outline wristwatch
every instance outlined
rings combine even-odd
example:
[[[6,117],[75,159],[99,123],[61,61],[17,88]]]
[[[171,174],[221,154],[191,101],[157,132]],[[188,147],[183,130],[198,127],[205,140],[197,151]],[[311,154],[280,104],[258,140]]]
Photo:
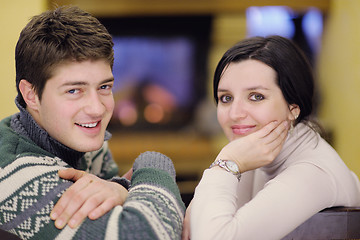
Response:
[[[218,166],[233,174],[233,175],[237,177],[238,181],[240,181],[241,175],[241,173],[238,166],[235,162],[230,160],[225,160],[220,159],[216,160],[211,164],[209,168],[211,168],[215,166]]]

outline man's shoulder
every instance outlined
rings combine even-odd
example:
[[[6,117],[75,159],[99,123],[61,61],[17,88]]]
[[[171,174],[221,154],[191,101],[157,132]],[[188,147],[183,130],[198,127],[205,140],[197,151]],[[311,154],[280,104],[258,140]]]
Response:
[[[3,168],[0,168],[0,189],[1,193],[0,200],[0,209],[2,209],[3,217],[0,218],[0,224],[2,229],[10,231],[15,231],[17,235],[30,237],[41,234],[42,229],[54,228],[52,223],[49,227],[45,228],[51,221],[49,216],[52,208],[60,196],[72,183],[59,178],[57,172],[67,165],[60,158],[42,155],[30,154],[20,154],[9,164]],[[52,234],[56,234],[56,231],[47,231],[47,237],[53,238]]]
[[[3,137],[8,135],[11,130],[10,124],[11,118],[13,116],[9,116],[5,118],[0,121],[0,137]]]
[[[57,157],[53,157],[39,154],[25,153],[21,154],[18,154],[11,162],[4,166],[0,166],[0,180],[9,180],[11,176],[15,181],[20,180],[22,181],[27,178],[29,179],[47,175],[49,173],[53,174],[57,174],[58,170],[69,166],[64,161]],[[15,175],[18,177],[13,177]]]
[[[0,168],[3,168],[17,159],[24,156],[30,157],[32,156],[36,158],[43,156],[54,157],[47,152],[42,149],[29,139],[25,137],[20,135],[13,130],[10,125],[11,120],[11,116],[4,119],[0,122]]]

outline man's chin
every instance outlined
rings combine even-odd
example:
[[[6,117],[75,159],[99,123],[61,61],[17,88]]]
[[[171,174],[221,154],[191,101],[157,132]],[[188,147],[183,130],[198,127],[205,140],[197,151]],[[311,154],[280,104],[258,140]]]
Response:
[[[89,143],[85,145],[80,144],[76,146],[76,150],[74,147],[73,149],[80,152],[90,152],[99,150],[103,145],[104,141],[103,139],[100,143],[100,141],[95,143]]]

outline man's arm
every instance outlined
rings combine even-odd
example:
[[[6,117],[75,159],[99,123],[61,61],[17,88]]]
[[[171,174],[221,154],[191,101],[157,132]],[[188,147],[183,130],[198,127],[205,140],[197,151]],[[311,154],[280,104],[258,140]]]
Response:
[[[45,238],[49,239],[57,238],[78,239],[84,237],[88,239],[106,239],[109,235],[119,239],[180,239],[184,209],[184,205],[181,199],[180,194],[174,179],[169,173],[175,172],[171,160],[160,154],[154,153],[144,153],[137,159],[135,163],[152,163],[150,164],[134,164],[134,173],[132,179],[132,187],[124,206],[118,206],[97,220],[86,219],[81,225],[74,229],[67,226],[61,230],[57,229],[51,221],[49,215],[52,208],[61,195],[72,183],[58,177],[57,171],[64,167],[61,160],[45,157],[23,157],[17,160],[1,173],[7,175],[7,180],[0,183],[5,184],[16,178],[18,180],[6,188],[10,190],[1,195],[0,207],[2,218],[0,224],[0,228],[4,229],[26,239],[32,237],[40,239]],[[158,161],[163,161],[173,168],[167,171],[161,166],[152,165]],[[3,184],[0,189],[6,189]]]
[[[76,229],[64,228],[64,232],[69,231],[73,232],[75,240],[80,236],[85,236],[89,238],[94,235],[94,229],[99,229],[95,235],[101,239],[111,236],[115,239],[180,239],[184,212],[184,205],[181,199],[179,191],[175,182],[175,169],[170,159],[159,153],[151,152],[147,152],[142,154],[136,159],[133,167],[132,186],[129,192],[129,195],[123,207],[118,206],[97,220],[93,221],[87,219]],[[100,232],[99,226],[104,226]]]

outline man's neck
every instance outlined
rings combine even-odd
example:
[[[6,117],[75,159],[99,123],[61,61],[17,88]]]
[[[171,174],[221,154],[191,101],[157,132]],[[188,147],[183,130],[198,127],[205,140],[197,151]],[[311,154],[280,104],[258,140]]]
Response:
[[[84,154],[83,152],[79,152],[66,146],[59,142],[55,139],[50,136],[47,131],[40,126],[35,120],[31,114],[20,104],[17,96],[15,102],[20,111],[20,113],[13,116],[11,122],[11,126],[15,132],[28,138],[34,142],[37,145],[52,154],[62,159],[66,162],[71,166],[75,168],[78,166],[81,158]]]

